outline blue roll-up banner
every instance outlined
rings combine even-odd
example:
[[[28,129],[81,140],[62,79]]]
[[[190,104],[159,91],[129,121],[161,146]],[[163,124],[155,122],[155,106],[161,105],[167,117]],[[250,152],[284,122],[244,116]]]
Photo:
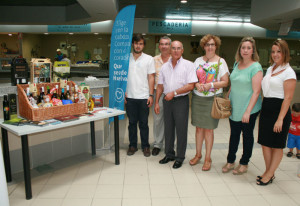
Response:
[[[135,11],[136,7],[135,5],[131,5],[122,9],[117,16],[114,22],[111,38],[110,58],[109,71],[109,107],[121,110],[124,110],[124,101],[127,83],[127,79],[129,63],[131,48],[132,35],[133,31]],[[124,114],[119,118],[124,120]],[[109,123],[114,119],[110,118]]]

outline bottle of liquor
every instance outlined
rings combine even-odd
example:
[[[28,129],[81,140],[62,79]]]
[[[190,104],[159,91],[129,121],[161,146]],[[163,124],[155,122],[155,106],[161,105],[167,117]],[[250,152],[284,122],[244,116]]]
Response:
[[[37,92],[33,92],[32,95],[33,99],[35,100],[36,104],[40,103],[39,98],[37,94]]]
[[[89,94],[88,107],[89,111],[93,111],[94,107],[94,101],[92,100],[92,96],[90,92]]]
[[[67,85],[67,88],[66,99],[71,99],[71,97],[69,89],[69,85]]]
[[[56,88],[53,93],[52,98],[54,98],[58,99],[58,94],[57,96],[58,89],[58,85],[56,85]]]
[[[40,102],[44,103],[44,95],[45,95],[44,91],[44,87],[41,87],[40,90],[40,94],[39,98]]]
[[[75,86],[74,99],[74,103],[77,103],[79,100],[78,88],[76,84]]]
[[[60,99],[62,100],[66,100],[66,98],[64,92],[64,88],[62,88],[61,96]]]
[[[10,117],[9,104],[7,95],[4,95],[3,106],[3,116],[4,120],[10,120]]]
[[[51,99],[50,88],[51,87],[47,86],[47,93],[48,94],[44,95],[44,103],[50,103]]]

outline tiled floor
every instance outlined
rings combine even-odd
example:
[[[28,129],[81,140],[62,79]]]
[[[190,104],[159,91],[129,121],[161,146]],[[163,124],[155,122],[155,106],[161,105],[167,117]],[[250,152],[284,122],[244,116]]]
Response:
[[[240,176],[235,176],[230,173],[222,174],[221,168],[225,162],[228,147],[229,129],[228,120],[221,120],[219,126],[215,131],[215,142],[212,157],[213,165],[211,170],[205,173],[201,170],[203,162],[193,167],[188,164],[188,160],[194,156],[195,152],[194,127],[189,124],[188,146],[184,163],[182,168],[176,170],[172,169],[172,162],[162,166],[157,162],[164,156],[163,152],[158,156],[144,157],[140,149],[134,156],[127,156],[126,151],[128,143],[128,135],[124,134],[126,138],[121,140],[121,162],[119,166],[114,165],[114,152],[98,151],[96,157],[92,157],[88,154],[73,157],[51,164],[46,168],[53,168],[48,171],[32,170],[33,199],[25,201],[24,186],[21,174],[15,178],[22,181],[16,180],[8,186],[10,202],[10,206],[140,206],[195,206],[218,205],[222,206],[245,205],[254,205],[258,206],[269,205],[284,205],[293,206],[300,205],[300,180],[297,176],[297,171],[300,166],[300,161],[294,157],[288,159],[285,155],[275,177],[274,183],[265,187],[255,185],[255,177],[261,174],[264,169],[264,162],[260,146],[255,143],[248,173]],[[152,119],[150,116],[150,136],[152,137]],[[237,155],[241,156],[241,146]],[[257,136],[257,127],[254,134]],[[153,137],[149,141],[153,143]]]

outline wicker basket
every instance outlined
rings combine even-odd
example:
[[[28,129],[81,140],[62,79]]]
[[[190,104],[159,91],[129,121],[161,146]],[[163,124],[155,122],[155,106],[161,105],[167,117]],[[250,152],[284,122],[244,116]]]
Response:
[[[18,84],[17,86],[18,94],[19,114],[23,117],[30,120],[34,121],[38,121],[50,119],[61,116],[68,115],[75,115],[85,113],[88,113],[87,100],[85,102],[81,103],[77,103],[66,105],[49,107],[41,108],[33,108],[30,103],[26,95],[24,90],[30,86],[27,84]],[[47,86],[53,89],[57,84],[60,88],[60,83],[41,83],[36,85],[39,92],[41,87],[44,87],[46,90]],[[75,87],[75,83],[71,81],[68,81],[67,85]]]

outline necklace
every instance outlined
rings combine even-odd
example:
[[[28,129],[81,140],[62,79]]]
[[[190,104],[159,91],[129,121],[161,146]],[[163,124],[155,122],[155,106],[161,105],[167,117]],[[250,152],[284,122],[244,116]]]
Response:
[[[207,59],[206,63],[210,62],[208,61],[215,57],[216,54],[214,54],[214,56],[210,58],[209,58],[206,56],[205,56]]]

